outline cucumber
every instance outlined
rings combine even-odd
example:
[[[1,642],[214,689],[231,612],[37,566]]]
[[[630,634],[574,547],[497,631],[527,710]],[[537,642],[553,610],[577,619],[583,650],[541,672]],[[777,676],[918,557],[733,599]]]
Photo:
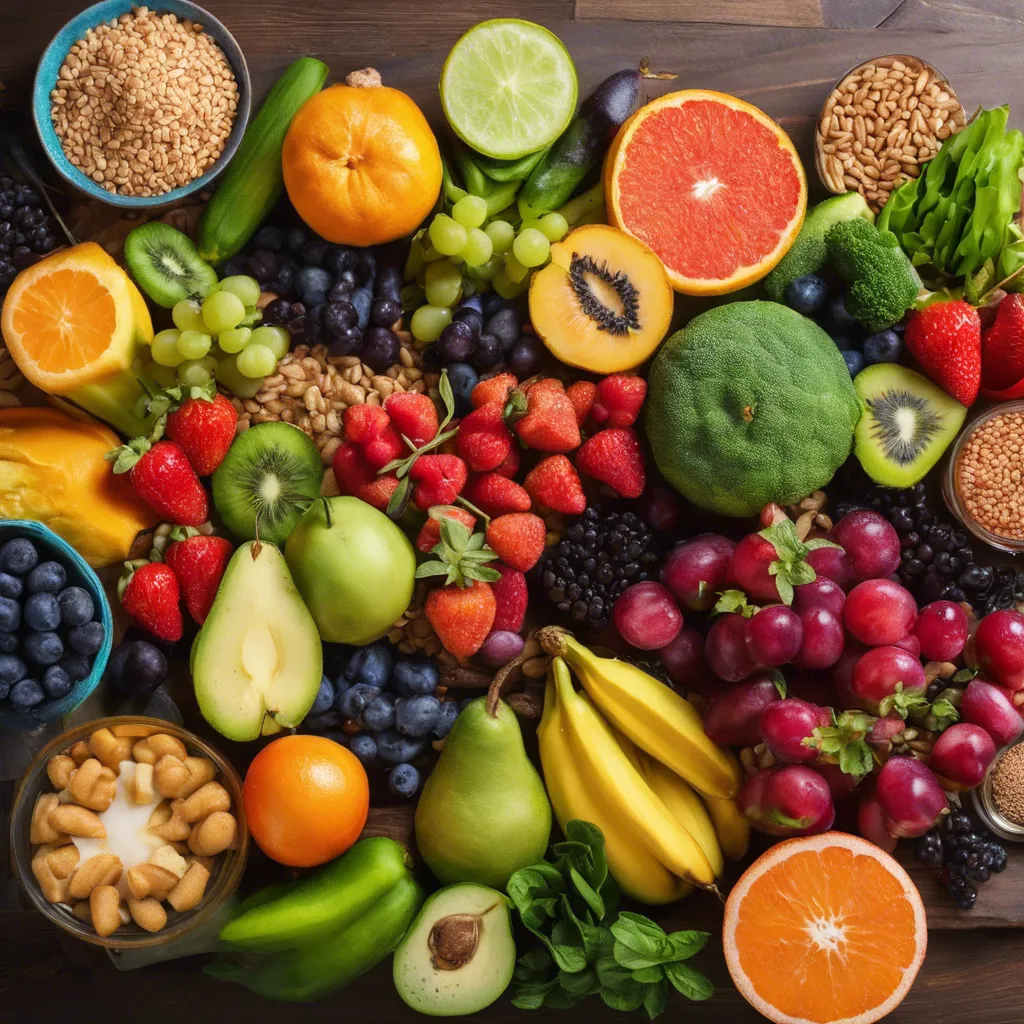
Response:
[[[323,88],[329,68],[316,58],[304,57],[298,59],[285,70],[272,87],[256,115],[245,130],[240,146],[207,205],[198,229],[199,251],[203,259],[216,265],[238,252],[248,241],[279,200],[284,191],[281,152],[285,136],[293,117],[304,103]]]
[[[501,160],[485,156],[481,154],[476,154],[475,160],[480,169],[490,178],[494,181],[502,183],[525,180],[545,155],[550,147],[549,147],[515,160]]]

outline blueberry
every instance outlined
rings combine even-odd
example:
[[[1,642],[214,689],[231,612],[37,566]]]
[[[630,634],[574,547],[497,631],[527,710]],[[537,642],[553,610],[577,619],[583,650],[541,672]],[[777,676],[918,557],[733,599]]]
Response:
[[[11,685],[26,677],[28,671],[24,662],[14,654],[1,654],[0,659],[0,682]]]
[[[8,696],[10,689],[10,685],[6,683],[0,683],[0,701],[5,700]]]
[[[334,356],[344,356],[356,354],[362,345],[362,333],[355,325],[344,329],[334,336],[329,345],[329,355]]]
[[[49,665],[57,663],[64,654],[64,646],[59,636],[53,632],[31,632],[26,636],[23,646],[23,652],[29,660],[39,665]]]
[[[246,274],[246,261],[244,256],[240,254],[236,254],[225,262],[219,269],[222,277],[241,275]]]
[[[378,734],[376,738],[377,750],[382,759],[394,764],[412,761],[426,749],[427,743],[426,738],[415,738],[402,735],[390,728]]]
[[[2,597],[0,600],[0,631],[8,632],[12,632],[18,629],[21,623],[21,605],[17,602],[10,598]]]
[[[51,665],[46,670],[43,676],[42,683],[44,689],[49,698],[55,700],[60,699],[69,693],[73,684],[66,671],[58,665]]]
[[[406,798],[414,797],[420,786],[421,779],[419,771],[409,763],[401,763],[392,768],[388,775],[388,785],[393,794]]]
[[[453,322],[466,324],[470,328],[473,339],[477,337],[483,332],[483,316],[474,308],[460,308],[455,313],[453,317]]]
[[[327,732],[342,729],[347,721],[339,711],[330,710],[324,713],[316,715],[308,714],[301,724],[301,728],[306,731],[323,735]]]
[[[385,695],[381,695],[370,702],[364,709],[360,717],[361,724],[367,729],[373,732],[379,732],[392,727],[395,723],[395,708]]]
[[[261,284],[269,283],[279,271],[280,262],[276,253],[266,249],[259,249],[252,253],[246,262],[246,271]]]
[[[447,736],[459,713],[459,705],[453,702],[441,703],[439,710],[438,715],[433,727],[432,734],[438,739],[442,739]]]
[[[297,268],[290,263],[284,263],[280,267],[271,282],[271,290],[280,295],[291,295],[294,291],[294,285]]]
[[[454,362],[447,366],[448,379],[451,386],[455,402],[455,411],[457,416],[466,416],[472,409],[470,397],[472,392],[479,380],[479,376],[476,370],[466,362]]]
[[[9,632],[0,632],[0,653],[11,653],[17,650],[19,645],[19,641],[16,634]]]
[[[844,359],[851,377],[855,377],[864,367],[865,363],[864,355],[860,352],[855,350],[849,350],[841,353]]]
[[[369,286],[376,276],[377,270],[377,261],[373,249],[363,249],[357,250],[357,261],[354,269],[358,280],[360,284]]]
[[[15,538],[0,546],[0,570],[16,575],[23,576],[33,569],[38,564],[38,554],[32,542],[26,538]]]
[[[830,325],[841,330],[856,329],[859,323],[847,311],[843,294],[831,298],[828,302],[826,308],[826,316]]]
[[[502,360],[504,353],[500,339],[494,335],[483,332],[478,339],[472,358],[473,365],[480,370],[486,370],[496,365]]]
[[[827,285],[821,277],[813,274],[807,274],[799,277],[790,282],[784,290],[783,299],[785,303],[797,312],[807,316],[812,314],[822,307],[827,297]]]
[[[266,249],[274,252],[278,252],[284,247],[286,236],[284,231],[277,227],[268,225],[261,228],[255,235],[253,239],[253,246],[260,249]]]
[[[369,703],[379,695],[380,688],[360,683],[353,686],[342,695],[338,702],[338,708],[348,719],[354,719],[358,717]]]
[[[903,343],[899,335],[894,331],[890,329],[866,336],[864,340],[863,349],[866,365],[889,362],[896,362],[902,353]]]
[[[402,273],[397,267],[388,267],[378,273],[375,283],[375,294],[380,298],[388,298],[401,305]]]
[[[838,350],[845,352],[855,347],[852,339],[847,334],[837,331],[830,334],[831,339]]]
[[[329,301],[325,307],[322,316],[322,322],[329,335],[333,337],[340,337],[344,331],[356,325],[358,317],[356,309],[350,302],[343,300],[341,301]]]
[[[43,689],[39,682],[33,679],[24,679],[13,686],[10,691],[9,698],[14,710],[19,713],[26,713],[43,702],[45,698]]]
[[[65,626],[72,627],[84,624],[92,620],[95,613],[95,607],[91,595],[82,587],[72,586],[65,589],[59,594],[58,599],[62,621]]]
[[[542,355],[541,344],[536,338],[527,335],[520,338],[506,358],[507,366],[510,371],[521,380],[534,375],[539,369]]]
[[[327,731],[322,733],[323,737],[332,741],[344,747],[349,748],[353,738],[340,731]]]
[[[391,328],[402,316],[402,307],[400,303],[388,298],[377,298],[372,304],[370,316],[370,325]]]
[[[112,651],[107,662],[106,673],[115,684],[119,683],[123,675],[125,663],[133,645],[133,641],[119,643]],[[67,668],[66,662],[77,655],[69,655],[62,663]]]
[[[371,310],[373,299],[372,291],[364,286],[356,289],[351,293],[350,300],[357,312],[358,317],[357,324],[360,330],[365,331],[369,324]]]
[[[116,685],[121,692],[130,697],[148,696],[159,688],[167,678],[168,666],[164,653],[156,646],[146,641],[137,641],[130,645],[120,678]]]
[[[288,250],[294,253],[299,251],[309,237],[309,233],[307,229],[303,227],[295,227],[288,230],[285,240],[285,245]]]
[[[483,318],[484,314],[484,298],[482,294],[477,292],[462,299],[454,313],[458,314],[465,313],[470,310],[475,312]]]
[[[352,270],[355,266],[357,261],[357,255],[355,251],[345,247],[337,246],[331,248],[323,259],[323,265],[332,275],[338,275],[343,272]]]
[[[77,653],[84,655],[94,655],[102,646],[105,635],[105,629],[101,623],[93,621],[73,628],[69,631],[67,639],[72,649]]]
[[[24,622],[29,629],[43,632],[55,630],[61,622],[61,611],[59,603],[52,593],[33,593],[25,603],[23,611]]]
[[[72,680],[76,682],[88,677],[91,671],[91,660],[86,656],[78,654],[69,654],[61,658],[59,663],[64,669]]]
[[[349,744],[349,749],[364,766],[370,765],[376,758],[378,754],[378,743],[374,737],[364,732],[351,737]]]
[[[415,658],[400,661],[395,665],[391,675],[392,684],[400,695],[407,698],[419,695],[432,694],[438,684],[439,678],[438,668],[426,658]]]
[[[295,286],[300,293],[315,291],[321,291],[325,293],[331,286],[332,282],[331,275],[325,269],[315,266],[305,266],[300,269],[296,275]]]
[[[482,313],[484,317],[489,317],[499,309],[504,308],[508,305],[508,302],[496,293],[492,291],[482,297]]]
[[[327,291],[327,296],[328,302],[333,302],[348,301],[350,297],[353,287],[346,282],[337,282]]]
[[[370,367],[378,373],[383,373],[391,366],[398,362],[401,346],[397,335],[389,329],[384,327],[371,327],[365,332],[359,354],[361,361]]]
[[[17,599],[21,597],[24,589],[23,581],[18,577],[5,573],[0,573],[0,596],[13,599]]]
[[[316,310],[327,302],[327,294],[325,290],[321,289],[309,289],[301,292],[301,298],[303,302],[309,310],[309,320],[311,324],[314,322],[319,322]]]
[[[505,308],[498,311],[488,318],[484,326],[484,332],[497,337],[501,343],[503,351],[509,352],[521,336],[521,325],[519,316],[513,308]]]
[[[357,650],[350,660],[345,671],[345,677],[349,682],[366,684],[379,690],[385,689],[392,672],[394,662],[391,645],[386,642],[380,642]]]
[[[461,320],[455,320],[446,326],[442,331],[437,343],[437,351],[444,363],[453,363],[462,362],[468,359],[476,349],[476,343],[471,325]]]
[[[300,257],[307,265],[315,267],[320,267],[331,247],[329,243],[321,239],[313,239],[303,244],[300,251]]]
[[[308,713],[311,715],[317,715],[322,714],[330,710],[333,706],[335,698],[333,687],[330,681],[325,674],[321,679],[319,687],[314,701]]]
[[[401,734],[418,737],[426,736],[434,726],[439,713],[440,701],[432,695],[418,695],[408,698],[400,698],[395,705],[395,727]]]
[[[38,564],[30,573],[27,579],[27,590],[29,594],[41,593],[58,594],[66,586],[66,571],[60,563],[51,560]]]

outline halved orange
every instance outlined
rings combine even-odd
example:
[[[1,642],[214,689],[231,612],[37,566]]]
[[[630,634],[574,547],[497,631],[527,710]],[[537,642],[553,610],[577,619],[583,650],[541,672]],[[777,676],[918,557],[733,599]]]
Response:
[[[888,854],[866,840],[845,833],[831,832],[778,843],[753,863],[730,893],[725,910],[723,945],[732,980],[741,993],[762,1015],[779,1024],[871,1024],[892,1011],[906,996],[923,961],[927,943],[926,917],[921,897],[906,871]]]
[[[640,108],[621,128],[605,160],[604,181],[609,222],[637,238],[660,256],[675,291],[689,295],[720,295],[746,287],[766,275],[790,248],[802,224],[807,200],[806,176],[794,146],[782,128],[760,109],[733,96],[706,90],[686,90],[665,95]]]

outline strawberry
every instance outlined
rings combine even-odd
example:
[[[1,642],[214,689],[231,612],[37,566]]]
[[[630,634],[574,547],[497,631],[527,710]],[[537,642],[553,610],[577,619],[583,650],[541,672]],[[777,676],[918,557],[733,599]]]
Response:
[[[490,584],[495,596],[497,604],[492,630],[518,632],[522,627],[528,605],[528,593],[526,579],[522,572],[496,562],[492,567],[500,574],[501,579]]]
[[[223,460],[234,438],[238,417],[237,411],[224,395],[216,393],[211,400],[204,397],[187,399],[175,410],[168,414],[165,429],[166,436],[181,448],[198,476],[202,477],[211,475]]]
[[[473,408],[479,408],[493,401],[497,401],[504,405],[507,401],[511,390],[519,385],[516,377],[510,373],[503,372],[485,380],[480,381],[474,388],[470,397],[470,401]]]
[[[494,471],[500,475],[509,479],[514,479],[518,473],[521,462],[521,451],[518,445],[513,443],[510,447],[509,452],[505,459]]]
[[[436,408],[433,402],[427,395],[410,392],[395,392],[385,400],[384,408],[391,420],[391,424],[400,435],[404,435],[418,448],[433,440],[439,430],[439,421]]]
[[[590,416],[591,411],[598,394],[597,385],[590,381],[581,380],[573,383],[566,389],[566,394],[575,409],[577,424],[582,428]]]
[[[336,449],[332,462],[332,467],[340,494],[354,496],[381,510],[386,510],[389,500],[400,482],[394,472],[379,476],[369,464],[358,445],[351,442],[345,442]]]
[[[468,475],[465,463],[457,456],[428,454],[419,457],[413,464],[409,472],[409,477],[414,483],[413,501],[421,511],[426,511],[431,507],[437,505],[450,505],[461,492],[466,483]]]
[[[486,542],[505,564],[522,572],[526,572],[536,564],[544,550],[546,531],[545,523],[540,517],[531,513],[516,513],[500,516],[491,520],[486,527]]]
[[[611,427],[628,427],[635,423],[647,391],[646,381],[640,376],[617,373],[606,377],[597,384],[597,398],[591,410],[591,416],[595,424]]]
[[[581,439],[574,406],[567,396],[561,383],[553,378],[545,378],[531,385],[526,393],[527,403],[527,413],[515,422],[514,429],[517,436],[525,445],[540,451],[556,453],[567,452],[579,446]]]
[[[477,473],[495,469],[507,458],[514,439],[504,421],[504,404],[499,401],[493,401],[476,409],[461,420],[456,441],[456,450],[469,469]]]
[[[610,486],[621,498],[638,498],[643,493],[646,483],[644,459],[636,433],[630,428],[607,428],[596,433],[583,444],[576,456],[576,469]]]
[[[204,623],[216,596],[226,565],[233,552],[233,545],[226,538],[197,534],[177,540],[168,547],[164,559],[176,576],[187,608],[194,621],[200,626]]]
[[[531,503],[529,494],[521,485],[495,472],[470,475],[461,495],[469,502],[491,517],[514,512],[529,512]]]
[[[491,631],[497,604],[492,588],[487,582],[471,579],[465,587],[450,585],[433,590],[428,596],[425,605],[425,615],[447,651],[457,658],[468,658],[478,651]]]
[[[982,336],[982,370],[983,384],[986,391],[997,392],[1012,388],[1024,379],[1024,295],[1014,293],[1006,296],[998,306],[994,323]]]
[[[174,572],[168,565],[158,562],[146,562],[137,566],[127,563],[128,572],[119,581],[118,590],[122,606],[137,624],[156,637],[167,642],[175,642],[181,639],[183,632],[183,621],[179,606],[180,598],[179,582]]]
[[[908,348],[928,375],[935,383],[963,405],[971,406],[977,398],[981,380],[981,325],[978,311],[961,299],[950,302],[936,302],[912,314],[906,326],[904,338]]]
[[[427,519],[417,536],[415,546],[418,551],[428,555],[440,540],[440,519],[449,518],[457,520],[465,525],[471,531],[475,528],[476,517],[466,510],[456,506],[435,506],[429,510]]]
[[[542,460],[528,473],[524,481],[524,486],[536,506],[567,514],[581,514],[586,508],[587,504],[578,473],[565,455],[553,455]]]
[[[159,441],[154,444],[143,438],[137,438],[107,455],[114,461],[114,473],[129,472],[132,485],[137,494],[163,519],[177,525],[198,526],[207,520],[209,512],[207,495],[183,450],[171,441]]]
[[[346,408],[343,414],[343,423],[346,440],[354,442],[358,444],[366,461],[373,470],[378,470],[408,452],[398,433],[392,425],[388,415],[382,407],[363,405],[356,405]]]

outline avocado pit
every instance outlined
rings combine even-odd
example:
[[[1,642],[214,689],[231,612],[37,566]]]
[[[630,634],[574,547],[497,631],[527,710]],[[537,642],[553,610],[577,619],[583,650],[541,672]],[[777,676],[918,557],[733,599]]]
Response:
[[[428,938],[428,945],[434,967],[439,970],[452,971],[460,969],[471,961],[477,950],[479,943],[482,914],[452,914],[440,919],[434,923]]]

